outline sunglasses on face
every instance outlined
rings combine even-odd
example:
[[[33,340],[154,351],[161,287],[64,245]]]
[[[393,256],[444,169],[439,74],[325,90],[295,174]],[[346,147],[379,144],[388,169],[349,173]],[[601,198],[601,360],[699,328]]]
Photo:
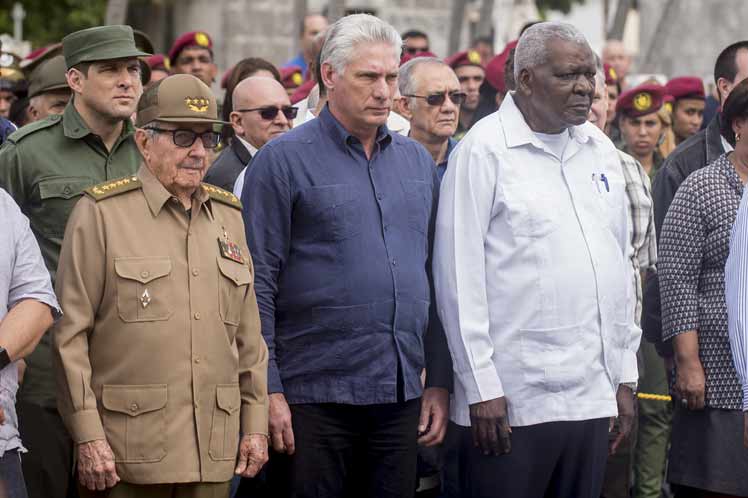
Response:
[[[465,101],[467,94],[461,91],[454,91],[452,92],[446,92],[424,96],[412,94],[413,95],[404,95],[404,97],[423,98],[431,106],[442,106],[448,96],[452,103],[459,106]]]
[[[427,46],[425,47],[405,47],[404,50],[405,53],[412,55],[423,52],[427,52],[429,51],[429,47]]]
[[[272,120],[276,118],[278,112],[282,112],[287,120],[292,120],[296,118],[298,112],[298,108],[293,106],[287,106],[279,107],[268,106],[249,109],[239,109],[234,112],[258,112],[263,120]]]
[[[158,128],[147,128],[160,133],[172,133],[173,142],[176,146],[187,148],[192,146],[199,136],[205,149],[214,149],[219,145],[221,137],[220,133],[213,131],[207,131],[202,133],[198,133],[187,129],[180,129],[170,130]]]

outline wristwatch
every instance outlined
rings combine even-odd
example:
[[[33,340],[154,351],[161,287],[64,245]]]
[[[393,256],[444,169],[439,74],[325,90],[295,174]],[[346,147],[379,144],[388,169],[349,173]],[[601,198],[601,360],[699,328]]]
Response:
[[[8,353],[6,349],[0,346],[0,370],[4,368],[11,363],[11,360]]]

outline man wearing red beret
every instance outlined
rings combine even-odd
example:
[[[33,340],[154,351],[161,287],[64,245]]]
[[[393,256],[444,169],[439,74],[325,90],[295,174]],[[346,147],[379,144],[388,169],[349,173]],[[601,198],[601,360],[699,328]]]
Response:
[[[475,121],[476,111],[480,102],[480,88],[485,78],[485,69],[480,55],[475,50],[468,50],[454,54],[444,60],[456,73],[461,85],[462,91],[466,93],[467,97],[461,107],[458,127],[454,137],[457,140],[463,137],[473,125]]]
[[[670,80],[666,85],[666,91],[674,100],[672,110],[673,123],[672,127],[676,142],[676,146],[699,131],[702,123],[705,104],[705,93],[702,79],[695,77],[678,77]]]
[[[304,81],[301,66],[287,66],[280,69],[281,83],[286,90],[289,97],[294,93],[299,86],[301,86]]]
[[[662,164],[664,160],[657,150],[663,131],[663,124],[657,113],[664,103],[665,90],[662,86],[654,84],[643,84],[626,91],[620,95],[616,105],[616,112],[619,116],[619,123],[621,134],[624,144],[623,150],[636,158],[642,165],[647,174],[652,178]]]
[[[200,31],[195,31],[182,34],[177,38],[169,51],[168,56],[172,64],[172,70],[174,74],[191,74],[197,77],[207,85],[211,86],[217,74],[217,67],[214,62],[212,47],[212,41],[207,33]]]

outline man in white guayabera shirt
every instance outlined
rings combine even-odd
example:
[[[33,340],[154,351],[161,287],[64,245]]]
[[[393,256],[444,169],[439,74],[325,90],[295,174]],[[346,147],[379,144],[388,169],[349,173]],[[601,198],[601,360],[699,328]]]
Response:
[[[584,37],[572,25],[540,22],[522,35],[515,52],[516,91],[506,96],[499,111],[478,122],[452,153],[442,187],[437,221],[434,264],[437,303],[454,362],[455,382],[451,419],[457,424],[472,427],[466,434],[465,496],[528,498],[599,498],[607,453],[609,422],[621,410],[630,413],[637,379],[636,354],[641,334],[633,319],[632,268],[629,259],[627,198],[619,157],[613,144],[599,129],[586,121],[595,89],[595,57]]]
[[[0,189],[0,495],[4,498],[26,498],[27,494],[21,469],[20,453],[24,451],[18,430],[18,421],[15,409],[15,400],[18,387],[18,370],[16,361],[28,355],[35,347],[44,333],[53,324],[53,316],[59,316],[59,307],[51,285],[50,275],[44,264],[39,247],[29,225],[29,221],[22,213],[14,201],[4,190]]]

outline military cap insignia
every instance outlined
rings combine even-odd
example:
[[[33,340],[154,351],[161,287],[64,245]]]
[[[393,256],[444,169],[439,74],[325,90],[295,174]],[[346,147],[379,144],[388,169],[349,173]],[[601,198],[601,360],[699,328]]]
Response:
[[[141,184],[140,180],[135,176],[130,176],[94,185],[83,192],[85,192],[97,201],[139,188]]]
[[[473,64],[481,65],[482,61],[479,53],[473,50],[471,50],[467,52],[467,57],[469,61]]]
[[[665,109],[670,113],[674,112],[673,111],[673,107],[671,102],[665,102],[664,105]]]
[[[301,74],[297,72],[293,74],[292,79],[293,83],[298,86],[299,84],[300,86],[303,82],[303,78]]]
[[[185,102],[189,110],[194,112],[203,113],[207,112],[209,105],[209,100],[206,98],[198,97],[196,98],[186,97]]]
[[[634,96],[633,101],[633,105],[635,109],[640,112],[648,110],[652,105],[652,98],[650,94],[645,92],[641,92]]]
[[[203,47],[207,47],[210,45],[210,41],[208,37],[205,33],[199,32],[195,34],[194,39],[196,44]]]
[[[171,70],[171,63],[169,57],[165,56],[164,55],[163,62],[164,68],[168,70]]]
[[[207,192],[210,198],[239,209],[242,207],[240,200],[232,193],[220,188],[214,186],[209,184],[203,183],[202,185],[203,189]]]
[[[609,70],[609,78],[617,80],[618,78],[617,73],[613,67],[610,67]]]

